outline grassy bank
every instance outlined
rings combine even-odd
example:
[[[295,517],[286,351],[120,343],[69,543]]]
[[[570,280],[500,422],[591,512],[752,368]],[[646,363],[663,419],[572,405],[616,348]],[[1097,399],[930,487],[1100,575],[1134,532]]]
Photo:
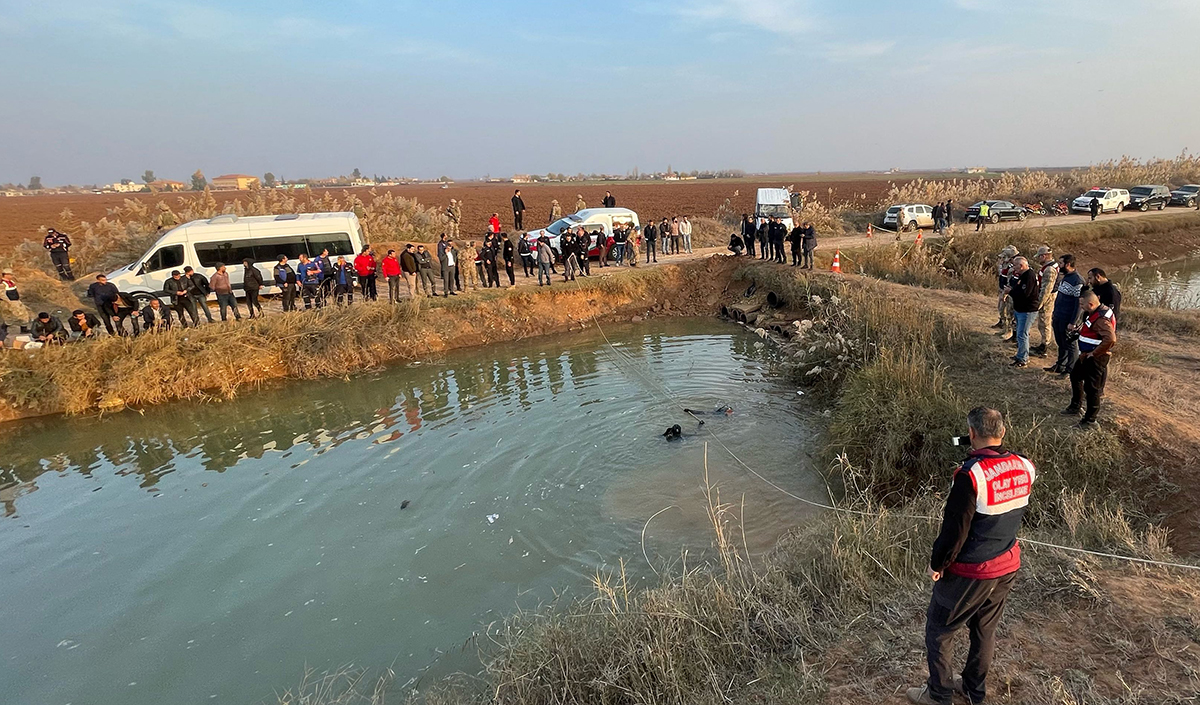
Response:
[[[784,348],[797,380],[833,406],[824,452],[840,506],[858,513],[827,513],[786,536],[769,556],[752,556],[738,546],[738,508],[709,493],[716,559],[705,567],[673,572],[654,590],[631,591],[622,573],[596,576],[591,597],[512,618],[490,632],[481,677],[436,685],[416,697],[427,702],[567,703],[882,702],[924,677],[921,628],[929,587],[923,571],[937,523],[914,517],[938,514],[951,467],[961,456],[945,440],[961,432],[966,409],[982,402],[1007,410],[1010,446],[1035,459],[1041,470],[1025,534],[1055,542],[1148,557],[1170,557],[1163,532],[1152,520],[1146,490],[1159,475],[1115,429],[1084,433],[1050,426],[1039,395],[987,370],[995,341],[928,307],[912,306],[886,284],[806,277],[768,265],[751,265],[728,290],[742,292],[752,278],[760,289],[782,294],[799,326]],[[997,702],[1092,704],[1183,702],[1200,688],[1196,625],[1200,624],[1200,579],[1041,549],[1026,549],[1024,577],[1011,603],[991,684]]]
[[[388,363],[430,356],[450,349],[524,338],[590,325],[591,316],[645,314],[653,309],[684,312],[700,297],[712,294],[713,268],[723,266],[719,259],[627,272],[544,289],[486,290],[450,299],[423,299],[396,306],[378,302],[223,323],[135,338],[107,337],[81,344],[26,351],[4,351],[0,356],[0,420],[57,412],[77,414],[188,399],[229,398],[272,380],[346,376]]]

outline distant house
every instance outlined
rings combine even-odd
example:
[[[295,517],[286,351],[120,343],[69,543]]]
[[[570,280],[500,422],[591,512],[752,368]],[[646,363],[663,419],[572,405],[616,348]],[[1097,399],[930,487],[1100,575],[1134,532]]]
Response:
[[[182,182],[167,180],[156,180],[148,184],[151,190],[157,192],[173,192],[186,190],[188,186]]]
[[[212,187],[219,190],[247,190],[259,186],[259,181],[258,177],[241,174],[230,174],[216,177],[211,180]]]
[[[526,174],[515,174],[510,179],[511,183],[524,184],[531,183],[533,180],[530,175]]]
[[[965,170],[967,174],[983,174],[987,173],[987,167],[977,166],[975,167],[969,167]]]

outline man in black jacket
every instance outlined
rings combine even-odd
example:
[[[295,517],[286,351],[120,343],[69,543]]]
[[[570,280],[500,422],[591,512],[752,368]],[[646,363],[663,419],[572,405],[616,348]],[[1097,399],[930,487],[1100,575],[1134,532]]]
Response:
[[[769,256],[769,225],[768,221],[764,219],[756,228],[756,233],[759,249],[759,258],[762,260],[767,260]]]
[[[256,309],[259,317],[263,315],[259,297],[260,290],[264,284],[264,278],[251,259],[246,259],[242,261],[244,266],[243,279],[243,285],[250,319],[256,318]]]
[[[791,256],[791,266],[796,267],[801,266],[802,262],[802,255],[804,232],[804,227],[798,224],[788,235],[788,240],[790,244]]]
[[[1112,309],[1114,316],[1120,321],[1120,310],[1122,298],[1122,293],[1112,281],[1107,278],[1105,270],[1098,268],[1093,268],[1088,271],[1086,279],[1091,290],[1098,296],[1100,303]]]
[[[515,248],[508,234],[504,232],[501,236],[501,253],[510,287],[515,287],[515,273],[514,268],[515,252]]]
[[[33,340],[44,345],[59,344],[63,343],[67,337],[67,332],[58,319],[46,312],[40,312],[30,325],[30,334]]]
[[[748,214],[743,213],[741,229],[742,235],[742,239],[745,243],[747,256],[755,257],[755,247],[756,229],[752,220]]]
[[[171,307],[179,321],[182,328],[186,328],[187,324],[184,316],[185,312],[191,320],[194,327],[199,325],[195,301],[191,298],[189,288],[189,281],[184,279],[179,270],[172,270],[170,277],[163,283],[163,291],[170,297]]]
[[[74,278],[69,256],[69,249],[72,244],[70,238],[64,233],[59,232],[52,228],[47,231],[43,244],[44,248],[49,252],[52,262],[61,280],[73,282]]]
[[[657,248],[658,230],[653,221],[651,221],[643,228],[643,234],[646,245],[646,263],[648,264],[652,261],[656,263],[657,259],[656,248]]]
[[[110,336],[114,334],[112,319],[115,314],[113,305],[116,301],[119,292],[116,286],[108,282],[105,275],[97,275],[95,282],[88,286],[86,294],[93,302],[106,329]]]
[[[806,268],[812,270],[814,266],[814,261],[813,254],[817,246],[817,239],[814,225],[810,222],[804,223],[804,230],[802,242],[803,253],[802,268]]]
[[[523,215],[526,208],[522,198],[520,189],[517,189],[511,199],[512,205],[515,229],[519,231],[523,229]]]
[[[606,191],[606,194],[602,202],[603,208],[616,208],[616,200],[609,191]]]
[[[162,307],[159,298],[152,298],[148,304],[141,310],[141,327],[144,332],[155,332],[169,329],[171,324],[170,308]]]
[[[1026,258],[1018,255],[1013,261],[1013,270],[1009,285],[1004,291],[1005,295],[1012,298],[1015,322],[1015,337],[1017,345],[1017,352],[1013,359],[1012,365],[1016,367],[1024,367],[1028,364],[1029,348],[1029,332],[1040,305],[1040,293],[1037,281],[1037,276],[1030,266]]]
[[[197,308],[201,310],[209,323],[213,323],[214,320],[207,304],[207,296],[212,290],[209,281],[203,274],[194,271],[192,267],[188,266],[184,268],[183,277],[188,283],[189,294]]]
[[[100,325],[100,321],[95,315],[86,312],[81,309],[77,309],[72,312],[72,316],[68,320],[69,326],[74,338],[94,338],[99,336]]]
[[[1001,446],[1006,431],[1001,413],[993,409],[978,407],[967,414],[971,454],[955,473],[944,510],[941,530],[933,545],[927,571],[934,584],[926,622],[925,636],[929,677],[925,685],[907,690],[907,700],[918,705],[950,705],[955,691],[972,703],[983,703],[986,698],[985,682],[994,653],[996,630],[1020,566],[1020,547],[1017,540],[1036,473],[1033,463]],[[966,626],[971,642],[960,682],[956,683],[951,668],[954,635]]]

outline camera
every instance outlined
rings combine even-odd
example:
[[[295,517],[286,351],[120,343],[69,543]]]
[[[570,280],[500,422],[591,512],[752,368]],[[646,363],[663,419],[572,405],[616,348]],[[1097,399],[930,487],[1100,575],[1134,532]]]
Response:
[[[951,445],[956,447],[969,446],[970,444],[970,436],[955,436],[951,438]]]

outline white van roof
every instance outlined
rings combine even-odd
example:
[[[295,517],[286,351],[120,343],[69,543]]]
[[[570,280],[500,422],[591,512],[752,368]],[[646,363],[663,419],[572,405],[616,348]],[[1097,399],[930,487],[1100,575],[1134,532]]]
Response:
[[[756,204],[778,204],[791,205],[790,192],[785,188],[758,188],[757,193]]]
[[[206,234],[210,231],[219,230],[246,231],[253,227],[257,232],[268,231],[275,227],[284,230],[291,230],[299,223],[322,221],[340,221],[357,220],[357,216],[352,212],[319,213],[285,214],[253,216],[238,216],[234,214],[221,214],[208,219],[191,221],[171,229],[171,234],[189,236]]]
[[[590,208],[579,211],[576,215],[585,220],[590,217],[596,215],[625,216],[631,216],[637,214],[629,208]]]

